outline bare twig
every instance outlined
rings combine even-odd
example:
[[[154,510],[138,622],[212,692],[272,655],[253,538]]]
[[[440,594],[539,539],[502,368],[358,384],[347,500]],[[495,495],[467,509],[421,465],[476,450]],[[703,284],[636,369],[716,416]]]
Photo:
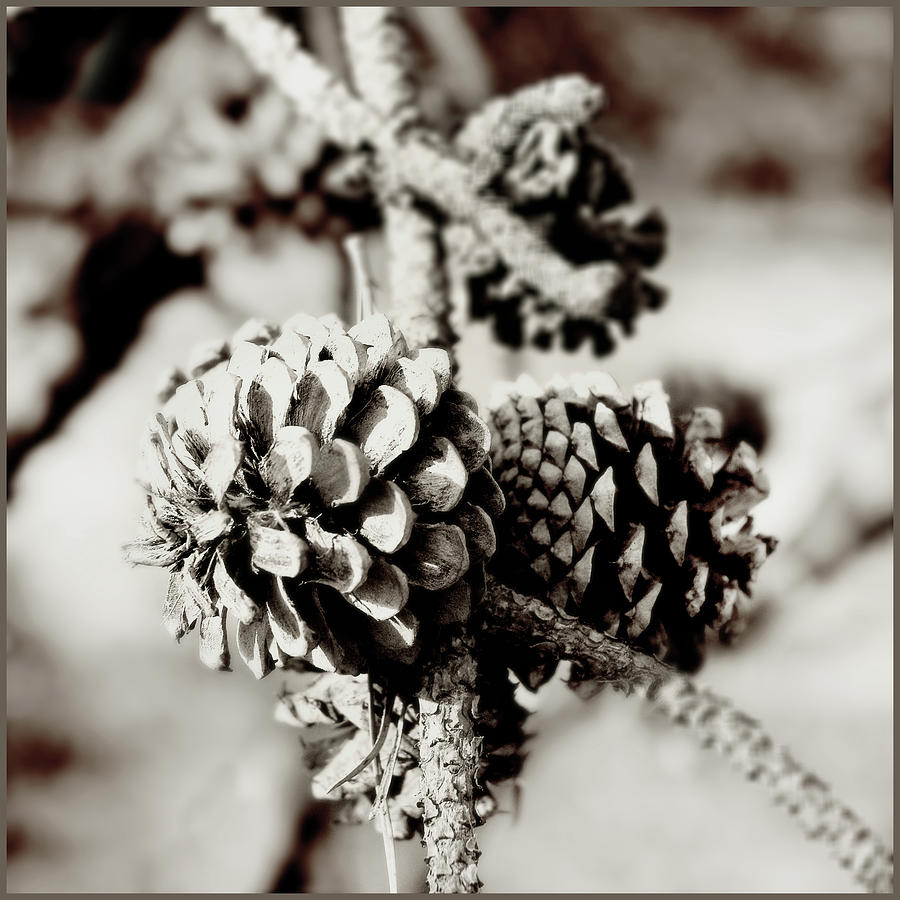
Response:
[[[513,274],[576,318],[595,318],[605,310],[623,274],[617,264],[606,262],[576,268],[561,257],[527,224],[498,199],[481,196],[476,175],[433,135],[425,136],[415,129],[400,138],[393,122],[388,122],[368,103],[353,97],[344,85],[298,46],[296,35],[255,7],[212,7],[209,14],[244,51],[256,69],[270,77],[302,114],[317,119],[331,139],[350,150],[366,143],[376,147],[386,181],[382,189],[390,196],[407,191],[441,210],[444,215],[469,224],[498,253]]]
[[[559,658],[577,662],[584,676],[642,694],[674,723],[688,726],[704,744],[718,751],[749,779],[764,785],[777,804],[785,805],[809,838],[826,842],[837,859],[871,892],[891,892],[893,884],[893,853],[867,828],[853,811],[834,797],[827,785],[795,760],[786,749],[775,744],[757,721],[732,707],[730,703],[656,659],[575,620],[565,618],[538,599],[525,596],[491,579],[488,586],[490,601],[483,610],[485,632],[497,640],[522,647],[551,646]]]
[[[684,678],[666,680],[655,690],[645,690],[651,703],[674,723],[688,726],[708,746],[725,756],[745,777],[764,786],[776,803],[785,807],[808,837],[826,843],[832,855],[870,892],[893,892],[893,854],[850,808],[833,795],[829,787],[794,758],[787,749],[776,745],[758,722],[736,709],[726,700]]]
[[[471,641],[460,627],[454,634],[447,628],[428,666],[419,699],[420,745],[420,765],[423,776],[423,823],[429,890],[433,893],[476,893],[479,889],[477,863],[480,853],[475,836],[476,821],[473,802],[475,776],[480,756],[481,740],[475,735],[473,709],[476,686],[476,670]]]
[[[315,120],[331,140],[345,147],[356,147],[378,131],[380,124],[379,116],[365,104],[353,96],[341,81],[299,46],[297,33],[265,13],[261,7],[209,7],[209,16],[246,55],[254,68],[271,79],[302,115]]]
[[[396,321],[411,347],[439,346],[451,351],[456,339],[450,325],[450,300],[439,243],[438,228],[432,217],[416,205],[414,195],[403,185],[392,185],[377,179],[384,216],[389,260],[389,276]],[[342,11],[342,21],[355,84],[363,99],[390,124],[389,132],[400,140],[414,128],[422,130],[422,117],[411,72],[411,53],[397,7],[344,7]],[[381,157],[391,157],[394,148],[385,147]]]
[[[426,666],[426,678],[420,696],[420,765],[423,777],[424,833],[429,888],[433,892],[460,893],[478,891],[477,846],[474,831],[474,784],[481,748],[473,728],[476,665],[462,627],[459,631]],[[389,183],[379,179],[379,192],[384,215],[389,258],[389,277],[397,322],[411,348],[442,347],[451,351],[455,338],[449,324],[450,302],[434,221],[415,205],[413,194],[403,186],[393,191]],[[396,8],[345,7],[342,16],[354,81],[363,98],[390,123],[389,144],[379,146],[382,165],[402,142],[399,136],[422,123],[411,72],[411,55]]]

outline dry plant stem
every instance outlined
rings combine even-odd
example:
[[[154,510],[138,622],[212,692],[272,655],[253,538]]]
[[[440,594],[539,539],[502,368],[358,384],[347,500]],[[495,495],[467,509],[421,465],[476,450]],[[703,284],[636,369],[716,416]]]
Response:
[[[386,205],[385,212],[385,224],[388,237],[389,277],[396,311],[395,320],[411,348],[441,347],[449,351],[454,371],[456,363],[453,347],[457,339],[450,323],[450,296],[435,223],[430,216],[416,208],[409,192],[403,192]]]
[[[450,350],[457,339],[450,326],[450,300],[438,238],[438,230],[432,218],[416,207],[412,193],[401,187],[392,192],[381,182],[379,187],[384,215],[389,261],[389,278],[396,322],[411,347],[438,346]],[[390,124],[391,140],[401,140],[400,135],[421,126],[422,121],[411,71],[411,51],[396,7],[344,7],[342,11],[342,23],[355,85],[362,98]],[[384,155],[391,156],[394,146],[384,147]]]
[[[329,138],[342,146],[355,148],[375,134],[381,126],[380,117],[364,103],[353,96],[344,84],[313,57],[300,48],[297,35],[292,29],[265,13],[261,7],[208,7],[208,15],[246,55],[252,66],[270,79],[294,105],[300,114],[317,122]]]
[[[381,811],[382,825],[382,833],[390,894],[398,893],[396,858],[393,828],[387,803]],[[370,676],[369,680],[368,701],[368,714],[369,734],[374,749],[376,745],[376,731],[374,707],[374,693]],[[376,783],[380,784],[383,778],[383,774],[380,754],[376,753],[374,760],[376,772]],[[389,704],[393,704],[393,696],[385,697],[385,719],[389,720]]]
[[[777,745],[754,719],[733,708],[728,701],[699,686],[660,661],[575,620],[565,618],[537,599],[525,596],[492,580],[488,583],[489,604],[485,604],[484,629],[491,637],[522,647],[549,645],[560,658],[577,662],[587,676],[644,696],[674,723],[688,726],[705,744],[721,753],[746,777],[763,785],[778,804],[785,806],[809,838],[825,842],[839,862],[870,892],[891,892],[893,888],[893,854],[849,808],[834,797],[828,786],[794,759],[786,749]]]
[[[420,765],[423,777],[423,831],[429,890],[433,893],[472,893],[478,891],[477,861],[479,853],[474,832],[474,781],[480,755],[480,743],[475,735],[472,716],[476,671],[470,643],[462,626],[451,637],[442,637],[439,652],[426,662],[419,708],[421,734]],[[451,352],[456,339],[449,324],[450,299],[438,242],[437,228],[431,218],[415,206],[413,194],[400,185],[395,191],[383,182],[379,184],[389,256],[389,280],[398,325],[411,348],[442,347]],[[362,97],[390,124],[386,143],[379,147],[383,160],[393,157],[401,132],[421,123],[411,72],[411,54],[395,7],[346,7],[341,12],[354,82]]]
[[[246,54],[256,69],[271,78],[278,88],[292,101],[300,113],[317,121],[333,141],[352,150],[367,142],[376,148],[388,179],[387,189],[391,194],[408,189],[452,218],[467,223],[502,257],[512,273],[576,317],[594,317],[608,305],[612,291],[622,277],[619,267],[609,262],[574,268],[502,202],[481,196],[476,176],[435,139],[414,131],[400,139],[393,122],[387,121],[369,104],[353,96],[343,84],[299,47],[294,33],[256,7],[212,7],[209,15]]]
[[[480,886],[477,871],[477,862],[480,855],[475,836],[476,820],[473,803],[475,775],[480,755],[480,740],[475,734],[473,710],[477,673],[470,639],[463,628],[452,629],[445,627],[427,668],[419,698],[420,746],[420,764],[424,781],[423,814],[425,856],[428,867],[428,885],[430,893],[477,893]]]

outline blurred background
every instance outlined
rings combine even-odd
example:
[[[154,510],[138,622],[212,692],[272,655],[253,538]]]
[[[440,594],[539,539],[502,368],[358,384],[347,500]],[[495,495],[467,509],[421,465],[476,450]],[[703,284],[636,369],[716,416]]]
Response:
[[[246,318],[345,310],[350,292],[339,240],[350,231],[366,230],[383,293],[376,212],[353,183],[351,164],[264,84],[196,9],[95,7],[23,9],[7,23],[7,778],[8,889],[12,891],[385,891],[381,840],[373,829],[331,825],[331,810],[311,800],[296,733],[273,720],[274,700],[286,677],[212,673],[159,627],[166,573],[126,567],[119,548],[137,528],[136,445],[162,375],[205,339],[226,336]],[[762,721],[887,840],[892,841],[892,14],[889,8],[422,8],[409,9],[425,105],[434,123],[447,132],[491,96],[561,72],[580,72],[606,86],[611,101],[599,129],[631,159],[638,198],[661,207],[671,227],[670,251],[655,277],[671,291],[667,305],[642,317],[610,358],[496,347],[482,322],[465,328],[460,352],[463,387],[486,402],[494,380],[603,367],[628,388],[637,380],[662,376],[676,406],[719,405],[732,429],[759,447],[774,489],[755,519],[781,542],[758,584],[759,610],[738,646],[713,652],[699,678]],[[636,702],[607,692],[584,704],[556,681],[533,698],[525,772],[479,835],[487,891],[852,891],[856,886],[756,788]],[[274,9],[336,73],[346,73],[333,8]],[[415,840],[398,847],[402,890],[422,890],[421,848]]]

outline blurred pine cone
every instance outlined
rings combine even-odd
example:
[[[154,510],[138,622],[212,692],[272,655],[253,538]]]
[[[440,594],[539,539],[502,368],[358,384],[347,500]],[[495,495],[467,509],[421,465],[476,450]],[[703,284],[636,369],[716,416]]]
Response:
[[[301,736],[307,768],[312,772],[312,796],[342,802],[337,820],[349,823],[364,823],[369,817],[377,790],[375,767],[370,765],[329,793],[328,789],[359,764],[371,750],[368,711],[368,690],[364,678],[326,673],[303,691],[283,694],[276,712],[278,720],[302,729]],[[484,820],[498,808],[490,787],[519,775],[525,757],[521,749],[526,738],[522,726],[528,712],[515,701],[514,687],[504,668],[486,662],[479,677],[476,729],[482,740],[482,756],[476,779],[475,811]],[[388,796],[394,839],[405,840],[422,831],[421,786],[418,714],[412,706],[404,711],[403,732]],[[391,762],[402,705],[397,699],[393,711],[393,720],[379,755],[385,770]],[[376,828],[381,828],[380,818],[375,818]]]
[[[503,199],[546,240],[554,250],[575,266],[612,261],[620,268],[620,281],[607,301],[603,318],[577,318],[509,272],[496,253],[465,226],[450,225],[444,234],[451,265],[465,284],[472,318],[490,318],[499,340],[516,347],[526,343],[549,349],[558,340],[566,350],[576,349],[586,340],[591,340],[596,354],[608,353],[614,345],[606,320],[616,320],[629,335],[637,315],[644,309],[657,309],[665,299],[663,290],[644,277],[644,270],[655,266],[664,255],[666,226],[659,211],[642,212],[630,206],[633,196],[624,165],[614,151],[594,134],[587,122],[596,108],[585,102],[581,116],[553,116],[550,110],[514,129],[499,121],[491,136],[473,148],[473,133],[465,135],[462,151],[477,173],[484,192]]]
[[[411,352],[385,316],[371,316],[347,331],[334,316],[317,319],[300,314],[280,327],[249,321],[228,343],[200,348],[187,376],[177,372],[168,380],[162,409],[151,421],[142,446],[142,483],[147,493],[146,536],[127,546],[130,561],[172,569],[164,622],[177,640],[199,623],[201,658],[213,668],[229,667],[225,613],[237,617],[237,646],[256,677],[300,659],[325,671],[353,672],[414,660],[420,648],[419,624],[464,621],[470,611],[470,579],[481,579],[480,563],[495,552],[492,519],[501,514],[504,502],[487,463],[490,435],[472,397],[452,388],[448,353],[434,348]]]
[[[507,498],[507,509],[498,526],[499,549],[489,568],[496,578],[525,593],[546,598],[561,612],[660,655],[687,670],[699,665],[706,626],[726,640],[739,631],[756,571],[774,547],[774,540],[754,534],[750,509],[766,496],[770,487],[751,446],[742,442],[729,454],[721,442],[721,417],[714,409],[698,408],[683,420],[673,424],[666,395],[658,380],[637,385],[629,399],[605,372],[553,381],[544,391],[524,375],[491,414],[494,470]]]
[[[325,234],[338,239],[350,230],[378,222],[378,217],[365,176],[362,157],[345,154],[328,142],[315,122],[298,117],[284,97],[270,85],[246,96],[235,96],[217,106],[198,100],[190,104],[164,146],[151,158],[146,176],[156,212],[167,224],[167,239],[173,252],[187,254],[215,250],[225,245],[234,229],[251,228],[267,217],[289,222],[312,236]]]

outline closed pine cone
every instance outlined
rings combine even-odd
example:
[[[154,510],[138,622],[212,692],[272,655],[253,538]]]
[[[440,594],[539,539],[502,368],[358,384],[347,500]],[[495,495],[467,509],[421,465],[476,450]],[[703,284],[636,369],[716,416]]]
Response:
[[[166,382],[163,408],[150,422],[142,447],[142,483],[146,491],[146,536],[127,545],[130,561],[172,569],[163,621],[178,641],[199,622],[201,659],[214,668],[229,667],[226,615],[236,616],[239,653],[257,677],[299,661],[327,671],[354,672],[413,661],[420,650],[419,625],[464,620],[469,612],[469,578],[481,578],[481,563],[496,548],[492,521],[502,510],[503,499],[488,467],[489,433],[471,397],[452,388],[447,352],[431,348],[412,352],[384,316],[370,316],[347,332],[336,318],[297,315],[281,328],[251,320],[227,342],[200,347],[186,374],[175,372]]]
[[[597,373],[553,381],[544,391],[524,376],[491,414],[494,471],[507,499],[507,508],[498,528],[500,550],[489,566],[495,578],[534,596],[545,598],[559,611],[658,654],[688,670],[699,665],[706,626],[726,640],[739,630],[756,571],[774,547],[774,541],[755,534],[748,511],[768,494],[768,482],[750,445],[741,442],[729,455],[721,444],[721,417],[714,409],[698,408],[684,421],[673,423],[661,383],[653,381],[637,385],[628,399],[609,375]]]

